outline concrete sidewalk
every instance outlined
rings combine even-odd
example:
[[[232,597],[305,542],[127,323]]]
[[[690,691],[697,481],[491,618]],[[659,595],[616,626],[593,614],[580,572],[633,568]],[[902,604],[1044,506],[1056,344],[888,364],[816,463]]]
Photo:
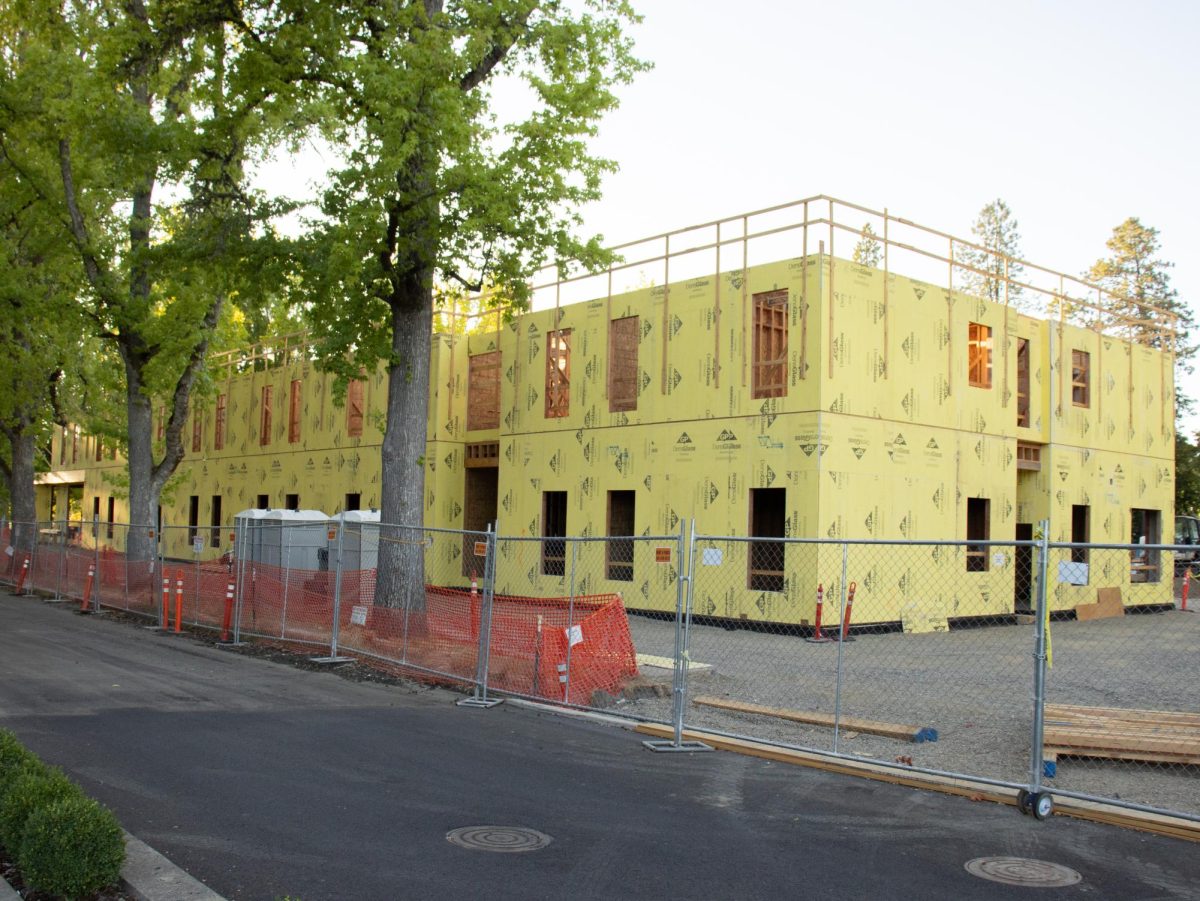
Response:
[[[504,706],[486,711],[455,708],[451,692],[354,683],[331,673],[306,672],[98,618],[85,618],[31,599],[0,595],[0,722],[46,759],[63,767],[119,816],[126,828],[217,892],[231,899],[320,899],[473,898],[873,898],[1010,898],[1015,889],[969,875],[963,864],[981,856],[1033,857],[1079,870],[1084,880],[1055,894],[1067,898],[1196,898],[1200,861],[1194,845],[1061,818],[1041,824],[1005,808],[725,754],[652,755],[625,729]],[[445,840],[450,829],[478,825],[531,827],[554,839],[545,849],[522,854],[468,851]]]

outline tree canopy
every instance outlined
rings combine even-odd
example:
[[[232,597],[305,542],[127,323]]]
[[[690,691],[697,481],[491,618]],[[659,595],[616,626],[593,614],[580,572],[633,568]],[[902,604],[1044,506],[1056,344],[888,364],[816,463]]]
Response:
[[[1130,217],[1114,228],[1106,244],[1110,254],[1096,261],[1085,274],[1086,278],[1106,289],[1100,305],[1109,312],[1108,318],[1127,334],[1155,346],[1161,346],[1163,329],[1178,331],[1176,353],[1179,358],[1187,359],[1195,350],[1187,345],[1187,336],[1193,320],[1188,309],[1181,301],[1170,280],[1170,270],[1174,264],[1158,258],[1160,246],[1158,229],[1144,225],[1138,217]],[[1159,314],[1159,309],[1173,315],[1178,320]]]
[[[971,268],[961,270],[964,274],[963,290],[993,302],[1013,304],[1019,308],[1024,307],[1023,294],[1019,286],[1006,282],[1019,279],[1024,267],[1014,259],[1021,256],[1020,237],[1018,223],[1007,203],[999,198],[983,207],[972,225],[971,233],[979,247],[955,247],[955,259]]]
[[[598,237],[579,237],[580,205],[599,197],[602,176],[616,166],[590,149],[601,117],[618,105],[615,90],[643,67],[624,32],[638,18],[625,0],[581,0],[577,3],[528,0],[426,0],[410,3],[347,0],[321,5],[320,23],[307,34],[308,82],[329,114],[322,131],[334,146],[348,148],[332,174],[304,261],[304,287],[323,365],[346,379],[383,361],[388,371],[387,425],[382,450],[382,521],[420,526],[424,507],[424,461],[430,343],[435,282],[475,291],[491,286],[490,297],[518,306],[527,300],[530,276],[549,261],[595,268],[609,260]],[[419,606],[423,600],[421,545],[385,534],[381,543],[376,603]]]

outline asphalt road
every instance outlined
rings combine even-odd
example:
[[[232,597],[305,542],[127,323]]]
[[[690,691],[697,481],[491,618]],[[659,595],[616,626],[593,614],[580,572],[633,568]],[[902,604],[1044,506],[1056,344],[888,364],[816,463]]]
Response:
[[[128,830],[230,899],[435,899],[648,898],[1009,899],[1032,891],[984,881],[964,871],[964,862],[980,856],[1022,856],[1067,865],[1084,875],[1078,885],[1044,891],[1056,898],[1177,899],[1200,897],[1200,856],[1194,844],[1060,818],[1040,824],[1007,808],[726,754],[656,755],[642,749],[638,736],[617,727],[541,714],[507,705],[485,711],[455,708],[451,692],[366,684],[259,660],[28,599],[0,594],[0,723],[110,806]],[[459,848],[445,840],[449,830],[474,824],[534,827],[554,839],[543,851],[503,855]]]

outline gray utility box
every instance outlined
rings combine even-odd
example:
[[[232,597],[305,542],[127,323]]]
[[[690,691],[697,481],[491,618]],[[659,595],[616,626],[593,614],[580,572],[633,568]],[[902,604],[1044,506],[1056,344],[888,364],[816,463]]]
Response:
[[[237,521],[243,532],[238,546],[242,559],[263,565],[293,570],[318,570],[323,568],[328,529],[328,516],[319,510],[297,510],[271,509],[267,510],[251,510],[238,514]]]
[[[237,558],[249,562],[260,562],[262,558],[262,520],[270,511],[263,509],[247,509],[236,514],[234,518],[235,526],[235,539],[233,551]]]
[[[334,537],[328,541],[328,557],[331,568],[336,566],[336,552],[337,544],[336,529],[340,524],[343,529],[342,544],[343,570],[372,570],[377,568],[379,541],[379,530],[380,514],[378,510],[347,511],[336,514],[329,519],[328,530]]]

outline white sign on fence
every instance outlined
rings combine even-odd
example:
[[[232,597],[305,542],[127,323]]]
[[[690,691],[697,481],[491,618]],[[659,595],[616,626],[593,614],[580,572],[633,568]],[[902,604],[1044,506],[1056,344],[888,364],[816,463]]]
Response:
[[[352,614],[350,620],[352,625],[366,626],[368,607],[355,605],[352,609]]]
[[[1082,562],[1060,561],[1058,567],[1058,582],[1080,586],[1088,584],[1088,564]]]
[[[706,566],[712,566],[721,565],[723,557],[721,548],[704,548],[702,551],[702,564]]]

